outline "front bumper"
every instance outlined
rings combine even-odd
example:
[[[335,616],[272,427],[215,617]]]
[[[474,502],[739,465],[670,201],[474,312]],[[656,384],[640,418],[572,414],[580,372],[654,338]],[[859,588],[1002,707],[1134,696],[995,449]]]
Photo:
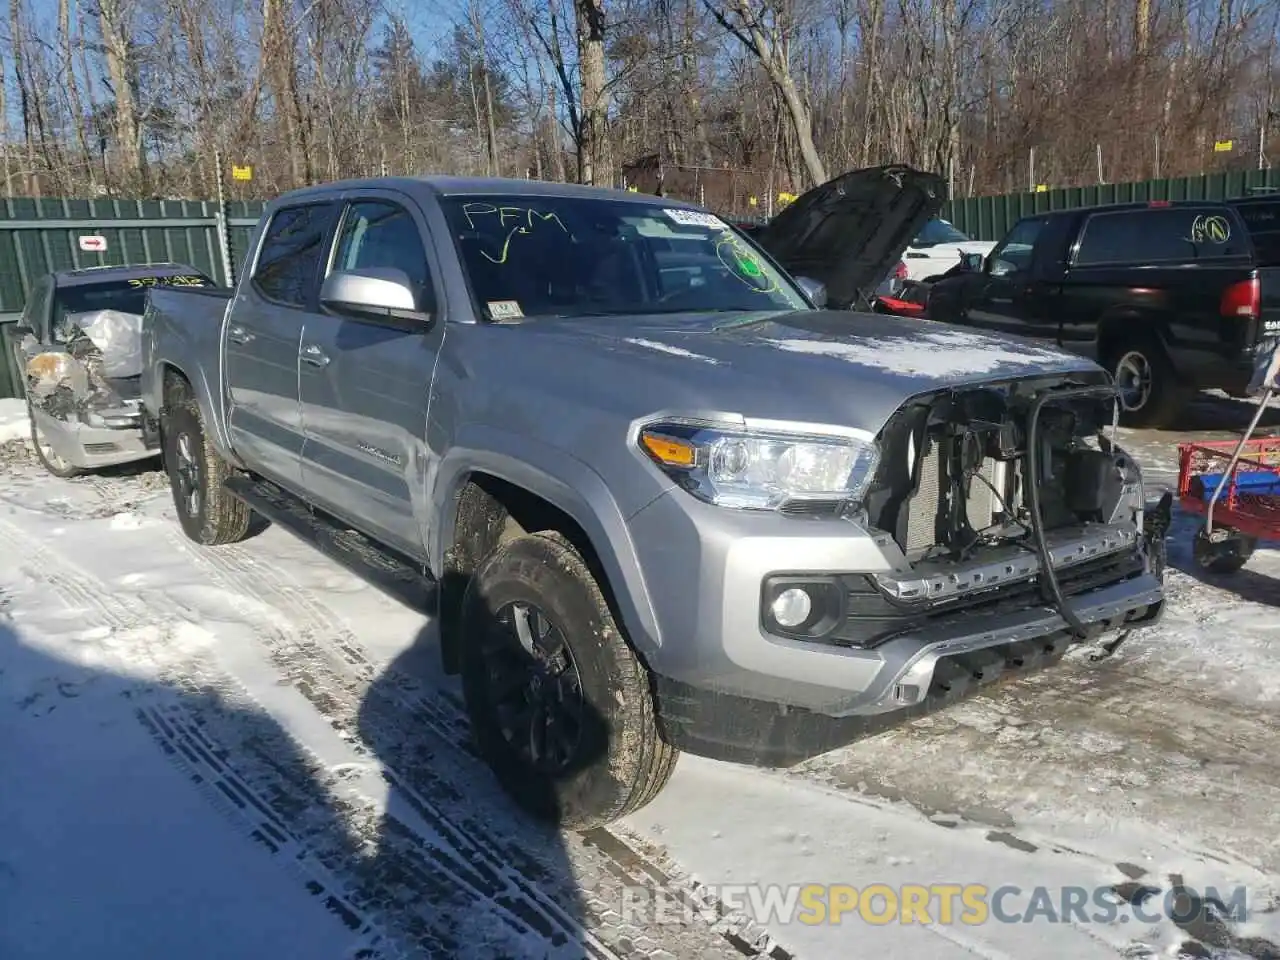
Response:
[[[160,451],[157,434],[148,425],[144,415],[136,404],[127,404],[117,409],[93,410],[94,423],[66,420],[51,415],[37,407],[32,411],[43,438],[59,456],[77,468],[92,469],[133,462],[158,455]]]
[[[660,623],[662,643],[650,656],[665,735],[681,749],[725,759],[784,765],[821,753],[947,702],[982,679],[1022,671],[1056,658],[1072,642],[1061,614],[1041,601],[1033,585],[1014,580],[981,602],[960,604],[936,616],[916,618],[902,631],[891,631],[869,647],[781,637],[765,629],[761,609],[762,583],[775,574],[906,576],[891,540],[874,538],[854,523],[747,514],[710,507],[683,495],[667,494],[632,518],[631,530]],[[1067,541],[1054,551],[1055,565],[1072,611],[1098,636],[1126,625],[1154,623],[1162,613],[1164,594],[1161,579],[1146,560],[1139,536],[1071,566],[1065,556],[1073,551]],[[1112,561],[1123,561],[1121,573],[1097,569]]]

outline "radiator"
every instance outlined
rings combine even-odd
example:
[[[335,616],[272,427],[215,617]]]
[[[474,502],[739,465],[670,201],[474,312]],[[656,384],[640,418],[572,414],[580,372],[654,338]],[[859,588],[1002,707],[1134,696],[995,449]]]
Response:
[[[940,445],[934,442],[922,461],[919,487],[909,502],[905,550],[910,555],[936,544],[936,520],[941,494],[947,483]],[[975,478],[971,482],[966,508],[969,524],[976,532],[992,526],[994,515],[1001,511],[1000,502],[987,482],[1004,494],[1006,487],[1007,463],[988,458],[983,463],[979,474],[988,482]]]

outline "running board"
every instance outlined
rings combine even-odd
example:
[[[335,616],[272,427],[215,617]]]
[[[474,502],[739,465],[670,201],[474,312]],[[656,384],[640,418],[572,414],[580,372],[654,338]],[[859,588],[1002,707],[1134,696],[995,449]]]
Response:
[[[311,544],[354,574],[403,604],[424,613],[434,613],[437,597],[437,582],[406,558],[392,552],[270,482],[234,475],[224,482],[227,490],[265,518]]]

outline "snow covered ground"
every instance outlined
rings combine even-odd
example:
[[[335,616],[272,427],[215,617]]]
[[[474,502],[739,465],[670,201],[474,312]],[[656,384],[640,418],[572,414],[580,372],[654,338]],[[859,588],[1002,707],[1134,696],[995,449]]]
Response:
[[[25,401],[11,398],[0,398],[0,444],[24,438],[30,435],[30,422],[27,412]]]
[[[1209,584],[1177,568],[1169,573],[1170,611],[1161,626],[1133,636],[1112,659],[1094,664],[1081,649],[1056,669],[783,773],[758,771],[684,756],[669,789],[615,830],[561,836],[516,816],[471,751],[456,682],[437,673],[432,627],[275,528],[239,546],[205,550],[186,542],[173,519],[166,481],[152,463],[67,482],[43,475],[25,450],[25,414],[1,402],[0,511],[0,957],[11,960],[122,956],[137,958],[612,957],[1005,958],[1280,957],[1280,619],[1280,552],[1262,549],[1238,576]],[[949,884],[1015,888],[981,924],[943,917],[936,905],[910,922],[875,922],[875,909],[816,924],[780,916],[748,883],[772,884],[778,898],[809,884],[858,888]],[[1091,898],[1083,914],[1016,922],[1041,887],[1058,910],[1082,891]],[[681,908],[674,897],[699,885],[718,894],[729,915],[717,921]],[[1194,899],[1212,886],[1229,904],[1242,888],[1248,916],[1216,919]],[[1168,443],[1133,438],[1158,486],[1172,462]],[[1189,525],[1180,523],[1171,542],[1172,564],[1188,570]],[[640,886],[668,891],[665,909],[643,908]]]

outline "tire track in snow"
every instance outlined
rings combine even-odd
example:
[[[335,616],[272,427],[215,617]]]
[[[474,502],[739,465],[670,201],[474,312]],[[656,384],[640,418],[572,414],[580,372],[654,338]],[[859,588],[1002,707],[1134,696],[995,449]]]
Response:
[[[498,877],[461,862],[453,852],[430,842],[384,813],[380,806],[342,787],[341,779],[292,741],[238,684],[197,655],[175,656],[171,633],[157,637],[157,613],[182,621],[186,612],[158,594],[120,595],[20,528],[0,519],[0,542],[15,555],[29,557],[27,576],[81,607],[112,632],[108,649],[129,660],[162,664],[156,684],[141,684],[132,692],[137,717],[173,762],[214,802],[215,807],[283,862],[301,870],[306,887],[360,937],[364,944],[348,956],[369,960],[393,956],[460,955],[479,942],[527,956],[583,956],[582,948],[531,915]],[[544,954],[531,953],[530,933],[545,943]],[[586,956],[608,957],[607,951],[588,950]],[[380,846],[375,859],[367,856],[368,846]],[[405,890],[415,893],[406,904]]]
[[[175,685],[172,666],[153,682],[141,680],[124,694],[136,703],[135,716],[157,741],[174,765],[196,785],[228,821],[276,854],[285,854],[283,864],[302,884],[370,944],[353,950],[351,957],[379,960],[385,955],[370,946],[378,939],[356,908],[337,891],[338,884],[291,835],[287,827],[234,771],[216,758],[225,757],[227,750],[201,736],[199,746],[192,745],[193,711],[168,701],[166,687]],[[141,615],[82,571],[72,568],[59,554],[12,525],[0,519],[0,546],[12,555],[28,558],[18,569],[28,581],[49,590],[83,614],[85,627],[105,629],[109,634],[108,649],[114,657],[130,663],[172,660],[172,631],[157,623],[154,616]],[[181,693],[201,695],[213,702],[239,701],[242,709],[256,706],[243,691],[234,690],[231,681],[213,675],[192,656],[184,665]],[[147,635],[157,630],[161,631],[158,640]]]
[[[633,954],[635,935],[613,909],[623,902],[623,886],[643,886],[652,896],[669,899],[667,915],[717,917],[714,929],[642,930],[644,938],[676,956],[768,956],[777,960],[793,957],[753,920],[712,901],[691,882],[667,874],[610,831],[556,834],[552,840],[518,827],[500,838],[494,822],[512,819],[471,741],[469,724],[461,702],[448,691],[424,686],[420,681],[374,660],[342,620],[278,565],[264,562],[239,545],[201,549],[170,529],[170,541],[233,595],[248,597],[251,603],[239,602],[243,613],[252,617],[257,603],[284,614],[292,628],[286,632],[274,627],[259,637],[280,673],[290,679],[345,738],[377,740],[376,758],[387,768],[389,781],[422,805],[424,797],[450,797],[449,823],[458,830],[458,847],[492,864],[503,865],[526,896],[546,911],[559,899],[574,899],[581,890],[588,926],[614,949]],[[424,729],[455,755],[438,764],[415,754]],[[473,800],[487,795],[496,797],[498,809],[477,813]],[[471,775],[447,776],[469,766]],[[426,816],[434,827],[439,821],[437,814]],[[547,868],[558,860],[562,869]]]

